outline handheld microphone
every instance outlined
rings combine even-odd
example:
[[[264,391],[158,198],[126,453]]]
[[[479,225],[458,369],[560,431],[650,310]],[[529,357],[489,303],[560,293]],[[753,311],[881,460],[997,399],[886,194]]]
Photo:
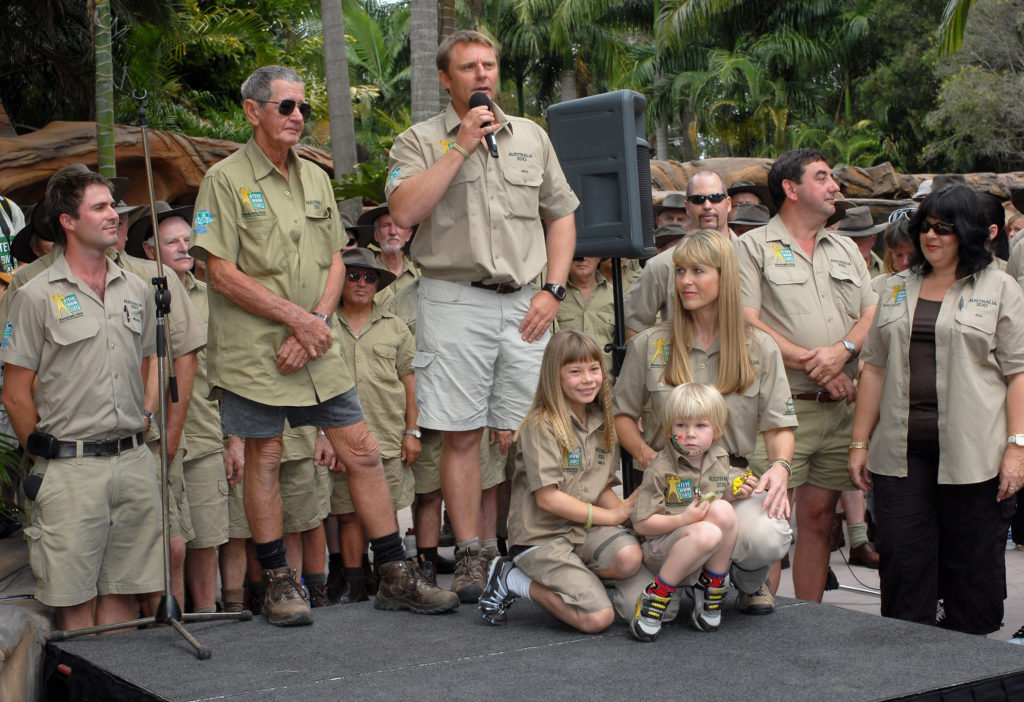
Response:
[[[486,93],[478,92],[471,95],[468,105],[470,109],[480,106],[486,106],[489,110],[493,110],[493,105]],[[489,149],[491,157],[498,158],[498,150],[495,137],[493,133],[488,133],[484,137]],[[492,125],[488,122],[481,125],[485,127]]]

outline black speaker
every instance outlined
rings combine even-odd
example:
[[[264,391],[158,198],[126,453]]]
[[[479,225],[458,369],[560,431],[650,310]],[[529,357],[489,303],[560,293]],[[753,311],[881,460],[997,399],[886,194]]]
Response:
[[[547,117],[549,135],[569,184],[582,202],[576,212],[576,255],[624,258],[641,258],[655,254],[650,165],[650,147],[644,136],[646,98],[628,89],[554,104],[549,107]]]

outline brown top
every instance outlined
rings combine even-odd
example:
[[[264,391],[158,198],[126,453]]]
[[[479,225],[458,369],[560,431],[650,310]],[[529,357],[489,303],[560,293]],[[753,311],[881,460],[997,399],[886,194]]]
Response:
[[[935,326],[942,302],[920,298],[914,315],[908,356],[910,367],[909,390],[909,417],[908,440],[926,440],[938,438],[938,399],[936,387],[936,369]]]

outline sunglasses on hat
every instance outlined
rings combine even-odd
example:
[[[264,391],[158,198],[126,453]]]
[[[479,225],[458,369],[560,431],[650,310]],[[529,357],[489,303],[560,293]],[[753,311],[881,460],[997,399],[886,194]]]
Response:
[[[726,193],[713,193],[706,195],[688,195],[686,198],[689,203],[696,205],[702,205],[705,201],[709,200],[714,204],[718,204],[725,200],[728,196]]]
[[[298,103],[293,99],[280,100],[282,101],[267,100],[266,103],[277,104],[279,114],[283,116],[291,116],[297,104],[300,113],[304,120],[311,116],[312,108],[310,104],[306,102]]]
[[[888,218],[888,223],[894,223],[902,219],[908,220],[917,213],[917,208],[903,208],[892,211]]]

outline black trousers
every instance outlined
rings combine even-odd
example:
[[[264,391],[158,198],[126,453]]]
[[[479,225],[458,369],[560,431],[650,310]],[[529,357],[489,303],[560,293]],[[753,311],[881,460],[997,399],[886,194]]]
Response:
[[[998,478],[976,484],[958,485],[938,485],[937,480],[939,457],[937,441],[908,441],[908,474],[906,478],[872,475],[880,568],[882,616],[935,625],[937,601],[943,599],[945,614],[941,626],[966,633],[988,634],[1001,628],[1006,593],[1005,544],[1007,530],[1015,505],[1013,498],[997,503]]]

